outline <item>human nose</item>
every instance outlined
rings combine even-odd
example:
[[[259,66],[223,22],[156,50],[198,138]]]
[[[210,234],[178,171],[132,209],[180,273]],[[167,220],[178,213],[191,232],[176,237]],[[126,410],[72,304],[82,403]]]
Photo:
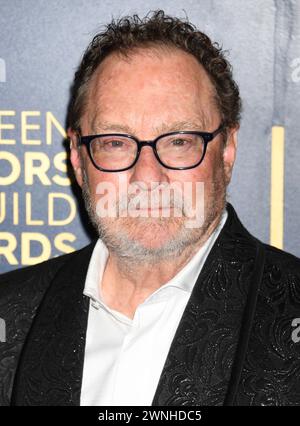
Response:
[[[149,190],[151,182],[156,182],[160,183],[164,181],[168,181],[166,170],[159,162],[155,155],[153,150],[151,146],[142,146],[139,157],[134,167],[132,168],[132,172],[130,180],[132,182],[140,181],[147,185]]]

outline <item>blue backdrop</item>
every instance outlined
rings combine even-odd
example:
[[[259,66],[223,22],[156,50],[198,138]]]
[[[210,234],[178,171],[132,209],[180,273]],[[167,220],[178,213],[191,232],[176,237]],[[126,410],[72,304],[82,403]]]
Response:
[[[79,248],[88,243],[91,236],[87,218],[77,197],[78,193],[67,171],[67,156],[64,142],[65,120],[70,88],[74,72],[89,41],[102,25],[110,21],[112,16],[117,17],[136,12],[143,15],[162,6],[161,1],[82,0],[18,0],[10,1],[0,0],[0,15],[0,268],[1,272],[38,262]],[[234,70],[234,75],[240,87],[244,105],[243,119],[240,131],[238,155],[228,196],[246,227],[260,239],[300,256],[299,234],[300,220],[300,148],[300,1],[247,0],[165,0],[162,8],[168,13],[182,17],[188,16],[191,21],[226,49]]]

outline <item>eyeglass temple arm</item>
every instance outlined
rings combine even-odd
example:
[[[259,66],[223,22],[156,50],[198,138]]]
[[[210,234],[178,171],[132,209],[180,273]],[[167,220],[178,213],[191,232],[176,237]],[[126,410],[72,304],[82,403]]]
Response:
[[[226,128],[225,123],[221,123],[218,129],[217,129],[213,132],[211,134],[212,138],[210,140],[214,139],[216,135],[217,136],[220,133]]]

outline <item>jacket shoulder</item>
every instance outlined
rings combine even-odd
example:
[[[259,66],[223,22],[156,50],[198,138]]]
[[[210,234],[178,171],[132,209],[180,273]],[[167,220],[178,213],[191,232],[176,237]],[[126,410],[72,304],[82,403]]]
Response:
[[[261,314],[276,321],[284,316],[289,323],[296,317],[300,317],[300,259],[294,255],[290,253],[264,243],[265,253],[265,262],[262,280],[262,284],[259,293],[259,301],[258,305],[262,308]]]
[[[52,279],[59,270],[63,266],[89,247],[92,244],[70,253],[55,257],[35,265],[24,267],[0,274],[0,299],[11,294],[16,294],[18,287],[36,287],[35,290],[42,290]]]
[[[266,267],[272,267],[275,269],[280,269],[286,273],[292,274],[294,273],[298,275],[300,274],[300,258],[288,252],[282,250],[270,245],[263,243],[265,249],[266,257]]]
[[[86,255],[85,251],[91,252],[92,244],[69,254],[59,256],[35,265],[22,268],[0,275],[0,318],[5,327],[5,331],[4,336],[2,329],[0,348],[0,406],[9,405],[15,373],[20,355],[26,338],[41,302],[47,290],[59,272],[64,267],[77,262]]]

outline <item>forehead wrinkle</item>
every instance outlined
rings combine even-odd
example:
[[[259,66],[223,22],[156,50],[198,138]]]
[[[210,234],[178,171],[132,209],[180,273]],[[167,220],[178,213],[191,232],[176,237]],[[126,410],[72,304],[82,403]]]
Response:
[[[159,126],[153,127],[154,133],[158,135],[164,133],[176,131],[189,130],[200,130],[204,131],[208,129],[208,121],[204,116],[200,119],[188,120],[181,120],[170,123],[163,122]],[[137,133],[134,129],[129,126],[128,125],[114,122],[110,122],[105,120],[101,120],[93,119],[91,125],[93,132],[97,133],[110,132],[114,132],[127,133],[133,135]]]

